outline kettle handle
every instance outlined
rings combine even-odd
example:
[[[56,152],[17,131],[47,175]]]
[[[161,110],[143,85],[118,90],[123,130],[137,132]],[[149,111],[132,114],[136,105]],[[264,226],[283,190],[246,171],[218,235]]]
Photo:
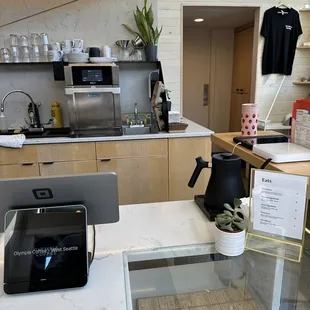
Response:
[[[208,168],[209,162],[204,161],[202,158],[203,157],[197,157],[196,160],[196,167],[194,171],[188,184],[189,187],[192,188],[194,187],[197,180],[203,168]]]

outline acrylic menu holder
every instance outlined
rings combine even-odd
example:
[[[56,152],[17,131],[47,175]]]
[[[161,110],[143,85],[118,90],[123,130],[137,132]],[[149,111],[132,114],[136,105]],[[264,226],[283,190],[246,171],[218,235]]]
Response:
[[[300,262],[302,257],[302,251],[304,242],[308,200],[307,196],[308,182],[308,177],[264,170],[253,169],[251,176],[250,213],[246,243],[246,249],[296,262]]]

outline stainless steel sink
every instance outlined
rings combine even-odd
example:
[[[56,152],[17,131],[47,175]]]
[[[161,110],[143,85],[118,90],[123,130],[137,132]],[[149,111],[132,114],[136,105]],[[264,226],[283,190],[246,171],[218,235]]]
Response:
[[[144,127],[129,127],[125,126],[124,125],[123,130],[124,135],[139,135],[150,134],[151,132],[151,128],[146,126]]]

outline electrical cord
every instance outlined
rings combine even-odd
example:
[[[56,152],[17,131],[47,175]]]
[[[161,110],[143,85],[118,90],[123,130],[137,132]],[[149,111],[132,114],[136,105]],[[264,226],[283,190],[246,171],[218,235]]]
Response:
[[[90,262],[90,266],[91,265],[94,259],[95,254],[96,242],[96,230],[95,225],[92,225],[93,231],[93,245],[92,254]]]
[[[260,169],[265,169],[267,166],[272,160],[272,158],[268,158],[261,167]]]

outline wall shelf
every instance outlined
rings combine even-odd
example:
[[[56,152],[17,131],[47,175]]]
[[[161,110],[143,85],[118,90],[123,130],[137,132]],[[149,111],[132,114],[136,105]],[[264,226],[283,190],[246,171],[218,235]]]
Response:
[[[296,82],[293,82],[294,85],[310,85],[310,82],[294,81]]]
[[[310,12],[310,7],[309,9],[307,8],[302,8],[304,9],[300,9],[299,12]]]
[[[52,62],[22,62],[16,63],[10,62],[12,63],[0,63],[0,66],[27,66],[32,65],[30,66],[37,65],[51,65],[54,63]]]
[[[310,49],[310,46],[306,46],[301,45],[296,47],[298,48],[296,49]]]

